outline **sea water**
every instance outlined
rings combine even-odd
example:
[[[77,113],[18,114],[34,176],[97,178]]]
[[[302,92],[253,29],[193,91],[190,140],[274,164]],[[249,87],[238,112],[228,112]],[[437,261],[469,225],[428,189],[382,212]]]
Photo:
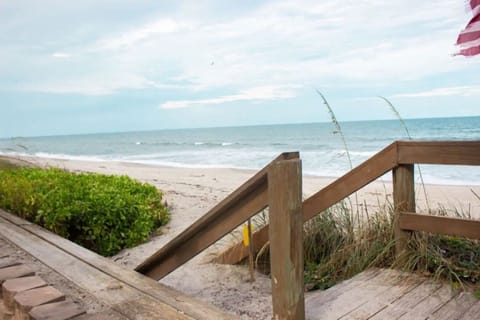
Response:
[[[346,143],[345,147],[341,134],[332,123],[291,124],[193,129],[164,130],[143,132],[131,132],[42,137],[19,137],[0,140],[0,154],[15,155],[31,155],[40,157],[100,161],[111,160],[156,165],[183,167],[209,167],[259,169],[276,157],[279,153],[289,151],[300,151],[304,174],[334,177],[339,177],[350,170],[349,154],[351,161],[351,166],[355,167],[396,140],[409,140],[404,124],[397,120],[382,120],[339,123]],[[480,117],[465,117],[463,118],[440,118],[404,120],[410,135],[414,140],[480,140]],[[426,183],[480,185],[480,167],[468,166],[430,166],[423,165],[421,169]]]

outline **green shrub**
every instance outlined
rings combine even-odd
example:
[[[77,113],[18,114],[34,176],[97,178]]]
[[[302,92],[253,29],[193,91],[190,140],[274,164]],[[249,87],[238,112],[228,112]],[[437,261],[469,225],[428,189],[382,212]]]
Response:
[[[38,224],[62,236],[103,255],[112,255],[124,248],[133,246],[145,241],[153,231],[170,220],[168,210],[161,204],[162,194],[153,186],[136,181],[126,176],[109,176],[91,173],[73,174],[57,169],[41,169],[26,168],[14,170],[0,170],[0,207]]]

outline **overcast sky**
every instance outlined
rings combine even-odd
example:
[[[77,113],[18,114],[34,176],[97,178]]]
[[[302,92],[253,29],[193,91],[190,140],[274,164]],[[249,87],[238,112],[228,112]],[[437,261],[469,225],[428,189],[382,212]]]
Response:
[[[43,1],[0,0],[0,137],[147,130],[173,128],[329,121],[329,117],[315,89],[319,89],[327,98],[340,121],[386,119],[395,118],[378,95],[388,96],[405,118],[480,115],[480,57],[453,56],[456,37],[471,16],[462,0],[410,1],[357,0],[353,1],[165,1],[121,0]]]

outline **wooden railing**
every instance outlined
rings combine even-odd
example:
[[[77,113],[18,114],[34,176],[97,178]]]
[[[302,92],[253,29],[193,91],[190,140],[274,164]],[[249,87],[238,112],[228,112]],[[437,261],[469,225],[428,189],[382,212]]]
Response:
[[[422,231],[480,239],[480,221],[456,218],[425,215],[415,213],[414,164],[467,165],[480,165],[480,141],[431,142],[423,141],[397,141],[301,203],[301,166],[298,153],[285,153],[281,155],[178,236],[136,268],[140,272],[157,280],[163,277],[208,247],[251,217],[269,206],[269,219],[271,226],[267,225],[255,233],[250,241],[254,251],[258,251],[270,238],[270,249],[273,307],[274,314],[283,319],[303,319],[304,310],[303,293],[303,267],[302,226],[304,222],[312,218],[390,171],[393,173],[393,195],[395,212],[398,216],[394,224],[397,255],[401,255],[405,252],[409,231]],[[240,242],[225,252],[218,258],[218,262],[236,264],[248,256],[248,249]]]
[[[303,202],[303,220],[306,221],[362,188],[363,187],[394,168],[397,164],[397,144],[393,143],[348,173],[311,196]],[[238,245],[233,246],[218,257],[216,261],[220,263],[230,264],[234,264],[245,259],[248,255],[248,249],[241,243],[236,244]],[[252,235],[252,244],[255,252],[260,250],[268,240],[268,224]]]
[[[480,141],[396,141],[346,174],[311,196],[303,202],[303,220],[307,221],[333,205],[351,195],[388,172],[393,170],[394,198],[394,204],[398,212],[402,212],[398,220],[397,231],[398,245],[397,250],[403,250],[402,240],[406,234],[401,230],[409,230],[424,231],[475,238],[480,237],[479,221],[432,216],[417,215],[413,216],[404,211],[415,212],[413,168],[413,164],[468,165],[480,165]],[[248,249],[241,243],[233,246],[218,257],[216,261],[220,263],[234,264],[248,257]],[[252,235],[253,250],[258,251],[268,240],[268,224]],[[409,167],[407,175],[408,179],[405,175],[405,167]]]
[[[290,153],[282,153],[268,165],[237,189],[193,224],[138,266],[135,270],[154,279],[159,280],[183,264],[191,259],[240,225],[244,222],[264,209],[268,206],[268,180],[267,173],[271,164],[282,160],[299,159],[299,152],[292,152]]]

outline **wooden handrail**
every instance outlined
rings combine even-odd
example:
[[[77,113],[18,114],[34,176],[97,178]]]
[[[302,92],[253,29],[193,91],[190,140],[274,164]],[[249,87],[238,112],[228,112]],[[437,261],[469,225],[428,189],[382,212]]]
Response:
[[[397,141],[398,151],[398,164],[426,164],[449,165],[480,165],[480,141]]]
[[[357,191],[399,165],[419,163],[430,164],[463,165],[480,165],[480,141],[396,141],[346,174],[308,198],[303,203],[303,216],[306,221]],[[237,263],[245,258],[249,253],[242,243],[238,243],[227,250],[217,257],[216,262],[230,264]],[[252,244],[255,251],[259,250],[268,242],[268,224],[252,235]]]
[[[311,196],[303,202],[303,219],[306,221],[352,194],[397,166],[397,143],[395,142],[390,145],[340,178]],[[234,264],[244,259],[248,255],[248,251],[242,243],[238,243],[221,254],[216,260],[218,263]],[[252,235],[252,244],[255,251],[258,251],[268,240],[268,224]]]
[[[299,158],[299,152],[288,152],[280,155],[246,182],[209,211],[197,221],[182,232],[163,247],[139,265],[135,270],[154,279],[159,280],[204,250],[240,225],[242,223],[267,207],[268,203],[267,195],[268,181],[267,173],[269,166],[277,161],[295,159]]]

